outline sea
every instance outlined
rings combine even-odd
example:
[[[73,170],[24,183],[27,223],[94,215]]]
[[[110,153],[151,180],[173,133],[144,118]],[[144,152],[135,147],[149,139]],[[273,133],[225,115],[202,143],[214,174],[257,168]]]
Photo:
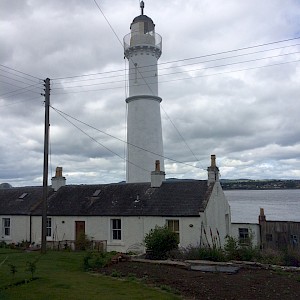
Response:
[[[264,208],[265,215],[267,220],[282,221],[293,221],[300,222],[300,189],[280,189],[276,190],[223,190],[231,208],[231,221],[234,223],[258,223],[258,217],[260,212],[260,208]]]

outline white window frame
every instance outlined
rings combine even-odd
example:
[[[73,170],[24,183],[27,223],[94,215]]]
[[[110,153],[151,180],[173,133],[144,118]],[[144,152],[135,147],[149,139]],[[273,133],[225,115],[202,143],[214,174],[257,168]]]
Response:
[[[249,228],[245,227],[240,227],[242,228],[238,228],[239,234],[239,242],[242,244],[248,244],[249,242],[250,235],[250,231]]]
[[[11,233],[11,219],[9,218],[2,218],[2,228],[3,236],[6,237],[10,237]]]
[[[47,220],[46,223],[47,221],[46,233],[46,237],[48,237],[48,238],[52,236],[52,218],[48,217],[47,216]]]
[[[122,222],[120,218],[114,218],[112,219],[111,220],[111,240],[114,241],[122,241]]]
[[[178,244],[180,241],[180,223],[179,219],[167,219],[166,222],[167,229],[168,227],[172,232],[176,233],[178,240]],[[178,228],[176,229],[177,226],[175,226],[175,222],[178,223]]]

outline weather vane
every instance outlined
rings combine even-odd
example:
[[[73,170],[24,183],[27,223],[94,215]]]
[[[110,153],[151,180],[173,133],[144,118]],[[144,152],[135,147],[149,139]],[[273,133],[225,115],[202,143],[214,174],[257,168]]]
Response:
[[[141,1],[140,4],[141,11],[141,15],[143,15],[144,11],[144,1]]]

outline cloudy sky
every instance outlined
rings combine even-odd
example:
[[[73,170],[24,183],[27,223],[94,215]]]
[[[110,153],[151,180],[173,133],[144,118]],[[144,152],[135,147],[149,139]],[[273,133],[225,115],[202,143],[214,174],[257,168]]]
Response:
[[[156,26],[156,32],[163,37],[163,53],[159,61],[159,95],[163,98],[161,114],[162,118],[165,156],[173,160],[165,159],[167,177],[205,179],[211,153],[216,155],[222,178],[281,179],[300,179],[300,6],[299,0],[225,0],[145,0],[145,14],[152,18]],[[131,21],[140,13],[138,0],[97,0],[101,13],[94,0],[53,0],[49,1],[29,0],[0,0],[0,183],[7,182],[14,186],[42,185],[43,161],[44,117],[43,80],[49,76],[51,80],[50,139],[49,178],[54,175],[56,166],[62,166],[68,184],[117,182],[125,179],[125,161],[126,117],[126,69],[128,65],[123,56],[122,39],[128,33]]]

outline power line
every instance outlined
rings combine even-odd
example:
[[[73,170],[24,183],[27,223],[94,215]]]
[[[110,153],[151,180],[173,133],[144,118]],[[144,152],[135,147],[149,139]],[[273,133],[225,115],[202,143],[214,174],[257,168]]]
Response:
[[[62,116],[64,116],[64,118],[68,120],[65,116],[74,120],[84,125],[101,133],[108,136],[121,142],[139,149],[146,152],[156,155],[174,162],[178,163],[191,167],[199,169],[203,169],[184,162],[170,158],[156,153],[141,147],[128,142],[121,139],[108,133],[90,125],[66,113],[59,110],[52,106],[50,106],[51,108]],[[121,157],[118,154],[114,153],[118,156]]]
[[[191,80],[196,78],[207,77],[216,76],[233,73],[252,70],[265,68],[277,66],[292,63],[298,63],[300,60],[292,60],[294,61],[289,61],[285,62],[277,63],[261,66],[252,67],[239,69],[237,70],[233,70],[216,73],[199,75],[180,78],[179,78],[168,80],[159,81],[160,85],[162,83],[167,83],[177,81],[187,80]],[[116,87],[112,87],[97,89],[79,91],[75,91],[61,92],[55,93],[55,95],[79,93],[92,92],[94,92],[106,90],[115,90],[125,88],[122,86],[118,86]],[[144,84],[138,84],[138,86],[148,85],[146,83]]]
[[[293,38],[281,40],[265,43],[252,46],[245,47],[228,50],[224,51],[207,54],[193,57],[180,59],[159,63],[158,66],[161,65],[170,64],[185,61],[193,60],[208,57],[231,53],[240,51],[244,50],[257,48],[269,45],[282,43],[285,42],[300,39],[300,37],[296,37],[294,38]],[[102,72],[87,74],[78,75],[63,77],[59,77],[51,79],[52,80],[57,80],[73,78],[92,76],[117,72],[119,72],[123,71],[123,69],[121,70],[117,70]],[[283,48],[295,46],[297,46],[300,44],[295,44],[293,45],[283,46],[281,47],[269,49],[251,53],[252,54],[263,52],[267,51],[276,50]],[[248,55],[246,54],[239,54],[241,55],[237,55],[237,56]],[[147,67],[151,66],[152,65],[148,65]],[[111,27],[110,23],[109,24]],[[119,38],[118,39],[120,42]],[[231,58],[233,57],[228,57]]]
[[[33,87],[39,88],[35,86],[40,85],[42,84],[40,83],[36,83],[38,84],[33,84],[26,87],[21,87],[16,90],[8,92],[5,93],[0,95],[0,97],[4,96],[5,95],[11,94],[16,92],[21,91],[21,92],[14,95],[8,95],[10,96],[14,96],[30,91],[36,93],[38,92],[32,90],[28,90],[28,88]],[[25,89],[26,91],[23,90]]]
[[[160,74],[160,78],[162,76],[168,76],[176,74],[185,73],[195,71],[199,71],[209,69],[224,67],[240,64],[252,62],[269,59],[272,58],[276,58],[289,55],[295,54],[299,54],[300,53],[298,50],[297,52],[293,52],[269,56],[261,58],[257,58],[249,60],[246,60],[238,62],[234,62],[220,65],[212,66],[205,67],[197,69],[190,69],[182,71],[172,72],[164,74]],[[83,85],[67,86],[65,87],[53,88],[53,90],[63,89],[74,88],[78,88],[90,86],[95,86],[100,85],[111,84],[120,82],[124,82],[124,80],[118,80],[116,81],[102,82]],[[145,79],[149,78],[153,78],[156,76],[144,76],[143,78]],[[144,72],[140,72],[140,74],[146,73],[151,71],[146,71]]]
[[[12,70],[21,74],[26,75],[33,78],[40,80],[42,80],[42,79],[27,73],[23,72],[19,70],[17,70],[13,68],[0,64],[0,66],[1,66],[7,69]]]
[[[86,132],[78,126],[72,122],[67,118],[63,115],[68,115],[60,111],[51,106],[50,107],[55,111],[68,122],[71,124],[81,132],[85,135],[87,136],[95,142],[100,145],[107,150],[120,158],[133,165],[140,169],[141,169],[147,172],[151,172],[151,170],[147,170],[133,163],[124,157],[123,157],[114,151],[107,147],[103,144],[98,141],[93,137]],[[88,125],[76,119],[71,117],[73,119],[83,124]],[[89,127],[94,128],[90,126],[89,126]],[[69,114],[68,116],[70,117]],[[100,131],[99,129],[98,131]]]

